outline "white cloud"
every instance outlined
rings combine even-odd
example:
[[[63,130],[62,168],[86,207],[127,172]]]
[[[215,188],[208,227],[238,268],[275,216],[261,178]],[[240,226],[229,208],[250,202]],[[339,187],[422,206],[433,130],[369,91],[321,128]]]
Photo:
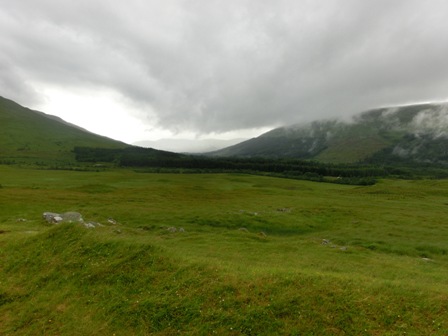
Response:
[[[93,93],[82,90],[78,90],[70,92],[64,91],[57,88],[51,88],[47,87],[41,94],[46,97],[45,101],[39,110],[45,110],[45,113],[56,115],[73,124],[81,126],[91,132],[121,140],[130,143],[147,138],[142,138],[146,132],[145,125],[139,120],[130,114],[129,107],[120,103],[120,98],[114,93],[107,90],[98,90]],[[154,136],[159,136],[163,134],[155,132]]]

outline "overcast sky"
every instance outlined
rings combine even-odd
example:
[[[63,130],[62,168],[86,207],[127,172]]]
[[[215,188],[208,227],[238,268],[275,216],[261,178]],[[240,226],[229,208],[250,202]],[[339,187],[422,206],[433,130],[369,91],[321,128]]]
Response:
[[[253,136],[274,127],[326,117],[342,117],[374,107],[428,101],[448,101],[448,0],[225,0],[131,0],[123,1],[89,0],[0,0],[0,95],[14,100],[25,106],[60,116],[90,130],[128,142],[167,137],[230,137]]]

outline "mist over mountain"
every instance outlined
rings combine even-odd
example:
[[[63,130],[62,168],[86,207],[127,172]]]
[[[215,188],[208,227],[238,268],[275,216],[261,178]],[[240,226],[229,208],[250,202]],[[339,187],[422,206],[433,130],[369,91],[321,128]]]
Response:
[[[329,119],[277,128],[252,139],[232,144],[241,140],[190,140],[167,139],[156,142],[140,142],[135,145],[169,151],[197,153],[210,151],[206,155],[214,157],[233,157],[250,158],[254,157],[306,159],[332,163],[371,163],[376,164],[417,163],[439,164],[448,165],[448,103],[429,103],[373,109],[356,115],[349,121]],[[0,97],[0,123],[3,127],[0,136],[0,158],[3,162],[48,161],[67,161],[74,160],[74,147],[115,148],[124,148],[130,145],[109,138],[97,135],[61,119],[41,112],[28,109],[10,100]],[[232,145],[223,149],[211,151],[216,147],[228,145]]]
[[[237,144],[248,139],[232,139],[228,140],[212,139],[202,139],[198,140],[186,139],[160,139],[153,141],[142,141],[134,142],[133,145],[149,148],[180,153],[202,153],[219,150],[220,149]]]
[[[350,121],[332,120],[323,120],[277,128],[258,137],[224,149],[210,153],[211,156],[222,157],[228,156],[245,157],[292,158],[310,159],[333,163],[354,162],[387,163],[399,161],[437,163],[448,164],[448,103],[431,103],[373,109],[356,115]]]

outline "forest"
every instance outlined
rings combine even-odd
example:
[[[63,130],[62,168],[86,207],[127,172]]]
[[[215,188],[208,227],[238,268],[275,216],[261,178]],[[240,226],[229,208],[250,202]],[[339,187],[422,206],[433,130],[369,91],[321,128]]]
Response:
[[[75,147],[74,151],[77,162],[102,163],[111,163],[119,167],[132,167],[142,169],[151,172],[181,172],[186,173],[231,172],[248,173],[324,182],[359,185],[371,185],[376,183],[377,178],[392,177],[407,179],[423,177],[443,178],[448,176],[445,168],[431,165],[403,162],[388,162],[384,164],[377,160],[373,162],[363,162],[347,164],[334,164],[315,161],[295,159],[276,159],[259,157],[249,158],[228,157],[224,158],[214,158],[201,155],[187,155],[161,151],[149,148],[131,147],[120,149],[114,149],[90,147]]]

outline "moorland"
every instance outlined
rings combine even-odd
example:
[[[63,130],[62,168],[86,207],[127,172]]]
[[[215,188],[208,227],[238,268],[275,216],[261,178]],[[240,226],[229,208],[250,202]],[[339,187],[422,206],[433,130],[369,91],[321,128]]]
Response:
[[[144,173],[130,169],[107,169],[96,171],[49,170],[12,166],[0,166],[0,251],[1,256],[0,307],[0,332],[4,335],[175,335],[273,335],[446,335],[448,330],[448,257],[446,216],[448,209],[448,181],[433,179],[407,180],[385,178],[370,186],[352,186],[243,174],[180,174]],[[103,224],[94,228],[87,228],[81,223],[49,224],[41,218],[44,211],[80,211],[85,220]]]

